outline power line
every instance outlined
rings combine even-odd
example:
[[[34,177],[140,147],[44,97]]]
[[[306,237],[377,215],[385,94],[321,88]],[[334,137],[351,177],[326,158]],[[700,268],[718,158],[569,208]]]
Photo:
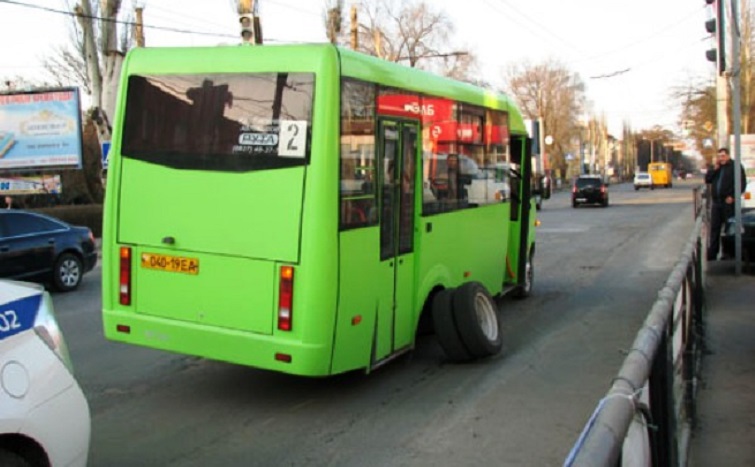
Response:
[[[547,38],[520,23],[514,23],[520,26],[525,27],[532,35],[540,37],[556,45],[561,46],[565,45],[569,48],[576,51],[581,52],[581,50],[573,44],[557,35],[552,31],[538,22],[532,19],[512,5],[504,0],[498,0],[499,3],[492,3],[492,0],[482,0],[492,8],[502,15],[505,19],[510,19],[509,13],[513,12],[530,24],[535,26],[546,33],[558,42],[553,42],[551,38]],[[500,8],[503,2],[509,10],[504,11]]]
[[[573,63],[587,62],[596,60],[608,56],[613,55],[620,51],[630,48],[634,46],[650,40],[665,33],[672,29],[676,28],[690,19],[694,15],[698,14],[701,9],[705,9],[706,5],[696,10],[689,12],[691,13],[675,23],[661,28],[655,33],[618,47],[614,49],[597,55],[574,61]]]
[[[590,79],[600,79],[611,78],[628,72],[632,69],[631,68],[628,68],[620,70],[610,73],[601,75],[591,76],[590,75]]]
[[[201,23],[212,26],[216,26],[220,28],[225,26],[213,22],[209,22],[207,18],[200,18],[166,9],[157,5],[149,4],[144,7],[146,12],[150,16],[154,16],[158,18],[169,18],[175,22],[177,17],[182,18],[186,21],[180,21],[180,24],[193,26],[194,24]],[[160,12],[162,12],[168,16],[161,15]],[[158,10],[156,15],[153,10]]]
[[[40,10],[52,13],[60,14],[72,17],[81,17],[89,19],[104,21],[129,26],[135,26],[137,23],[133,21],[125,21],[112,18],[107,18],[94,15],[81,15],[71,12],[54,8],[31,4],[13,0],[0,0],[0,3],[8,4],[28,8]],[[150,29],[186,34],[200,35],[216,37],[234,38],[238,38],[238,35],[191,30],[176,28],[161,26],[154,26],[142,24],[142,27]]]

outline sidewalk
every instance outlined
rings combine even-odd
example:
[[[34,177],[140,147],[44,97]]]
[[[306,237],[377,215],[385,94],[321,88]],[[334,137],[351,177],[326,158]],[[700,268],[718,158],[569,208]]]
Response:
[[[734,275],[735,261],[708,262],[706,294],[705,337],[708,352],[703,358],[701,379],[697,402],[697,424],[690,444],[689,465],[694,467],[721,466],[755,466],[755,274]]]

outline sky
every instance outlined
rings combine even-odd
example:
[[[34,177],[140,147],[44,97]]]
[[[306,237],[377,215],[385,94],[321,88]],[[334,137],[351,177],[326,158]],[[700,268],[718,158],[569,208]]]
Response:
[[[483,80],[502,87],[506,69],[517,63],[537,64],[553,59],[581,77],[594,115],[605,116],[611,133],[620,138],[623,124],[628,123],[635,132],[658,125],[679,132],[680,104],[670,97],[672,89],[688,87],[692,83],[715,82],[715,65],[705,60],[705,50],[714,47],[703,26],[712,15],[711,7],[702,0],[527,0],[425,0],[434,10],[445,12],[455,26],[451,39],[454,50],[470,50],[477,56]],[[42,65],[56,44],[69,42],[72,17],[28,6],[33,5],[70,12],[76,0],[0,0],[0,41],[1,47],[0,79],[22,76],[32,78],[44,75]],[[137,0],[144,9],[146,46],[194,46],[238,43],[239,26],[234,0]],[[323,15],[327,0],[257,0],[265,43],[326,42]],[[122,0],[121,11],[132,10],[136,0]],[[352,0],[345,0],[347,17]],[[183,32],[161,30],[157,28],[179,29]],[[362,4],[375,0],[361,0]]]

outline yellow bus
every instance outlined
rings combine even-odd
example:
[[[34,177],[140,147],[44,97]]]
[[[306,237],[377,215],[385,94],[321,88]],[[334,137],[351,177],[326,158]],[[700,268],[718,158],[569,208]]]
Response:
[[[664,162],[652,162],[648,164],[648,172],[651,176],[653,188],[658,187],[672,188],[672,168],[670,163]]]

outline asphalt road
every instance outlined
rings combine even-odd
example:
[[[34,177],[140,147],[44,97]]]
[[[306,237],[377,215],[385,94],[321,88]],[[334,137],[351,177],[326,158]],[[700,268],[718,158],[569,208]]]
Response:
[[[66,336],[78,378],[88,398],[92,414],[90,465],[95,466],[450,466],[498,465],[503,466],[561,465],[599,399],[605,394],[640,326],[677,259],[693,227],[692,181],[675,183],[673,189],[635,192],[630,184],[612,185],[610,207],[571,207],[568,191],[556,193],[537,214],[543,224],[538,230],[534,296],[520,302],[506,297],[500,300],[504,331],[504,351],[494,358],[470,364],[448,364],[434,336],[420,337],[415,352],[369,375],[357,373],[322,379],[301,378],[109,342],[102,337],[100,310],[100,267],[85,277],[81,289],[71,294],[54,294],[55,308]]]

